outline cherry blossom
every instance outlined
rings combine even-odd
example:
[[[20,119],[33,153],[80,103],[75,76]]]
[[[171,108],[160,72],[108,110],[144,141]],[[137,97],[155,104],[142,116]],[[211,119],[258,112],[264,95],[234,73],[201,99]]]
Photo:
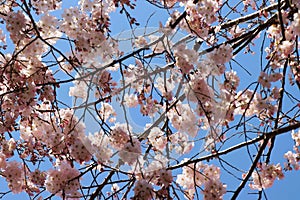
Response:
[[[136,107],[138,104],[138,99],[136,95],[135,94],[131,94],[129,95],[126,93],[124,97],[124,103],[127,107],[131,108],[129,107]]]
[[[291,152],[293,151],[288,151],[288,152],[284,154],[284,158],[288,159],[287,160],[287,163],[283,163],[285,164],[285,169],[290,170],[295,169],[293,170],[298,170],[300,169],[299,160],[299,154],[298,152],[296,153]]]
[[[138,159],[141,154],[141,145],[140,141],[136,138],[132,138],[125,144],[118,154],[119,154],[120,158],[124,162],[129,164],[130,165],[134,164]]]
[[[224,185],[219,181],[220,177],[220,170],[219,168],[212,165],[208,165],[200,163],[199,162],[196,166],[191,165],[183,167],[183,171],[182,174],[177,175],[177,179],[176,182],[189,192],[185,198],[189,199],[194,197],[195,190],[195,186],[200,186],[204,184],[205,188],[203,191],[205,200],[206,199],[222,199],[223,194],[226,192],[226,186]]]
[[[300,146],[300,131],[296,132],[296,134],[293,130],[291,136],[293,137],[291,138],[295,141],[295,145],[297,146]]]
[[[12,162],[7,162],[3,172],[3,175],[6,179],[8,183],[8,187],[12,190],[13,193],[21,193],[25,185],[25,177],[24,170],[21,164],[16,161],[10,161]]]
[[[297,94],[300,86],[300,71],[298,47],[300,31],[299,1],[258,1],[246,0],[238,4],[232,0],[152,0],[146,1],[124,0],[81,0],[77,2],[56,0],[4,0],[0,4],[0,173],[9,190],[0,192],[1,197],[18,198],[21,192],[27,193],[29,198],[40,199],[58,198],[67,199],[172,199],[184,197],[190,199],[216,199],[245,197],[244,186],[249,182],[250,189],[261,191],[272,186],[276,179],[283,179],[286,173],[295,173],[299,168],[300,152],[299,109],[300,105]],[[291,132],[290,138],[295,142],[284,152],[278,153],[277,140]],[[229,162],[228,158],[236,152],[245,152],[244,158],[254,158],[244,163]],[[220,177],[223,173],[233,175]],[[231,177],[243,177],[238,180]]]
[[[139,182],[138,180],[134,188],[134,199],[138,199],[142,198],[146,200],[148,200],[152,199],[154,194],[153,193],[153,189],[152,185],[148,183],[148,182],[144,180],[140,180]]]
[[[46,13],[50,11],[59,9],[61,8],[61,4],[62,2],[58,0],[53,0],[49,1],[43,0],[35,0],[37,1],[33,1],[32,5],[33,5],[35,9],[37,14]]]
[[[80,195],[78,191],[77,190],[79,189],[80,185],[78,175],[79,177],[80,172],[77,170],[73,168],[65,161],[62,161],[57,163],[57,169],[55,170],[50,170],[48,171],[46,179],[45,184],[47,190],[52,193],[60,196],[63,194],[67,196],[68,198],[70,197],[79,199]]]
[[[127,125],[125,124],[119,124],[117,123],[113,128],[112,126],[111,137],[109,138],[110,142],[110,145],[114,148],[118,150],[121,150],[129,141],[130,143],[130,137],[128,133]],[[130,132],[130,129],[129,130]]]
[[[259,172],[253,172],[252,174],[253,182],[250,183],[250,188],[253,189],[260,190],[271,187],[276,179],[283,179],[284,177],[280,164],[274,165],[275,164],[271,164],[261,163],[263,164],[258,164]]]
[[[207,84],[204,78],[205,77],[201,77],[201,74],[197,73],[191,76],[191,80],[186,86],[185,90],[189,100],[196,102],[198,101],[204,104],[212,99],[212,90]]]
[[[156,149],[161,151],[165,149],[167,143],[167,139],[164,135],[163,131],[162,131],[157,127],[153,127],[155,128],[152,128],[148,137],[148,138],[150,142],[154,147]]]
[[[172,143],[171,147],[170,145],[171,150],[174,149],[175,149],[176,153],[180,154],[184,154],[188,153],[192,150],[194,146],[194,142],[190,141],[189,142],[189,138],[187,134],[179,132],[176,132],[170,136],[170,139]]]
[[[88,91],[87,90],[88,87],[86,82],[82,81],[75,81],[74,83],[74,87],[70,87],[69,94],[69,96],[73,96],[78,98],[82,98],[84,100],[86,99]]]
[[[260,76],[259,77],[258,81],[262,86],[268,88],[268,90],[271,86],[271,84],[268,76],[265,72],[261,72]]]
[[[190,49],[187,49],[184,44],[177,46],[174,52],[176,59],[176,63],[180,69],[181,69],[182,73],[187,73],[194,68],[193,64],[197,62],[197,59],[198,57],[196,52]]]
[[[192,31],[194,33],[200,37],[200,38],[204,38],[208,36],[207,26],[213,23],[216,19],[215,14],[218,10],[219,9],[219,5],[217,1],[211,0],[204,1],[196,3],[195,5],[192,0],[188,0],[185,5],[188,15],[187,22],[188,20],[188,25]]]
[[[215,64],[220,65],[225,64],[223,63],[229,62],[233,55],[232,54],[232,47],[230,45],[226,44],[227,45],[223,44],[221,46],[214,51],[210,53],[207,55],[209,59],[213,60]]]
[[[97,132],[93,134],[89,134],[88,139],[84,139],[82,140],[85,146],[91,154],[94,154],[97,159],[99,163],[104,163],[108,162],[111,157],[113,153],[113,152],[109,145],[109,138],[102,132]]]
[[[299,36],[300,34],[300,14],[299,12],[294,14],[294,19],[291,26],[292,26],[292,28],[295,34]]]
[[[16,43],[22,39],[24,39],[23,38],[25,34],[23,33],[26,29],[29,19],[20,11],[16,12],[9,12],[5,18],[6,24],[6,28],[9,32],[10,33],[10,37],[14,43]]]
[[[192,137],[196,136],[198,130],[197,123],[197,118],[195,114],[189,107],[187,104],[183,104],[179,103],[178,102],[177,107],[176,111],[175,109],[170,110],[167,114],[171,121],[173,127],[177,129],[178,131],[186,133]]]

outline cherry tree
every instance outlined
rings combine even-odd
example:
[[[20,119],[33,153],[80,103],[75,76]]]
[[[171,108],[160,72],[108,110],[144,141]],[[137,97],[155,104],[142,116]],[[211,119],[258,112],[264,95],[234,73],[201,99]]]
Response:
[[[300,117],[300,68],[298,47],[300,32],[300,2],[296,0],[246,0],[242,1],[226,0],[149,0],[145,1],[123,0],[80,0],[72,2],[59,0],[2,0],[0,4],[0,80],[0,172],[2,184],[0,198],[25,196],[29,199],[185,199],[236,199],[246,190],[259,199],[268,197],[266,191],[288,173],[295,173],[300,167]],[[282,135],[287,135],[291,142],[286,142],[288,151],[275,153]],[[129,29],[116,31],[119,25]],[[159,13],[156,19],[150,9]],[[235,159],[237,152],[243,156]]]

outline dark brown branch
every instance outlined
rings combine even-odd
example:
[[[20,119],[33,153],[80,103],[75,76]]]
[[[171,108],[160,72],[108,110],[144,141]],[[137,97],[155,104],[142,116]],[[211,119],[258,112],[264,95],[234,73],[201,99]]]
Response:
[[[298,128],[300,128],[300,122],[297,123],[283,128],[280,128],[265,134],[258,137],[249,141],[241,143],[219,152],[205,156],[202,157],[197,159],[187,161],[167,168],[169,170],[171,170],[183,167],[193,163],[195,163],[206,160],[210,160],[229,153],[236,150],[240,149],[243,147],[248,146],[255,143],[263,140],[267,140],[274,137],[275,136],[280,135],[282,134]]]
[[[90,198],[90,200],[95,200],[103,188],[112,177],[115,173],[115,171],[110,171],[109,175],[108,175],[104,180],[97,188],[93,193]]]

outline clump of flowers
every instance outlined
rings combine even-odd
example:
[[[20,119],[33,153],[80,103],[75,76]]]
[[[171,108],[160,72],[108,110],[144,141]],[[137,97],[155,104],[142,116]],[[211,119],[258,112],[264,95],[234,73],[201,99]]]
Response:
[[[197,118],[195,114],[190,108],[188,104],[183,104],[182,102],[178,102],[176,106],[176,110],[175,108],[168,111],[167,115],[170,119],[173,127],[177,129],[180,132],[185,133],[192,137],[195,137],[198,132],[199,128],[197,126]],[[191,98],[195,98],[195,97],[191,95]]]
[[[259,77],[258,81],[262,86],[268,88],[269,90],[271,86],[271,82],[275,82],[281,79],[282,79],[282,74],[280,73],[273,73],[269,75],[266,73],[262,71]]]
[[[72,198],[76,197],[78,198],[80,197],[80,193],[78,191],[80,187],[79,178],[80,172],[76,169],[72,167],[65,161],[58,161],[56,165],[57,169],[52,169],[47,172],[47,177],[45,183],[46,189],[53,194],[59,195],[60,197],[63,193],[66,197],[72,197]]]
[[[19,193],[23,191],[25,184],[25,178],[24,169],[22,165],[18,162],[16,161],[10,161],[12,162],[7,162],[5,169],[4,167],[3,176],[5,177],[9,187],[13,193]]]
[[[225,64],[225,63],[230,61],[233,56],[232,52],[233,50],[231,46],[227,44],[222,44],[221,46],[217,48],[212,52],[207,55],[209,59],[213,60],[216,65],[221,65]]]
[[[105,163],[109,161],[113,153],[112,149],[109,145],[109,139],[107,135],[106,135],[102,132],[97,132],[93,134],[89,134],[88,139],[83,141],[85,141],[84,143],[87,148],[89,151],[90,152],[94,154],[97,159],[99,163]]]
[[[149,141],[153,146],[156,150],[160,150],[160,151],[165,149],[167,143],[167,139],[164,135],[163,131],[162,131],[157,127],[153,127],[155,128],[152,128],[148,137]]]
[[[218,1],[212,0],[207,0],[199,1],[198,3],[194,3],[194,1],[190,0],[185,3],[187,14],[188,31],[189,30],[190,31],[201,38],[203,38],[207,37],[208,33],[208,26],[217,20],[216,15],[216,13],[219,9],[219,5]]]
[[[124,162],[129,164],[130,165],[134,164],[137,160],[141,154],[141,145],[140,141],[136,138],[131,138],[123,147],[120,151],[119,154],[120,157]]]
[[[294,149],[295,152],[289,151],[288,152],[284,154],[284,158],[287,159],[287,163],[284,163],[285,167],[285,169],[290,170],[294,169],[295,170],[299,170],[300,168],[300,162],[299,164],[300,158],[300,153],[299,149],[300,143],[300,130],[297,132],[296,132],[293,130],[291,134],[292,138],[294,141],[295,142]]]
[[[187,49],[185,45],[184,44],[180,44],[182,45],[177,46],[174,52],[175,57],[177,66],[181,69],[182,73],[186,74],[192,70],[194,66],[198,59],[198,56],[196,51],[192,49]]]
[[[176,182],[185,189],[187,193],[186,194],[187,199],[193,199],[195,192],[196,185],[197,186],[204,186],[204,189],[202,191],[205,200],[214,199],[223,199],[223,196],[226,192],[226,185],[222,184],[220,181],[220,168],[216,167],[216,166],[204,164],[200,162],[196,164],[189,164],[188,166],[184,166],[182,174],[177,175],[177,179]]]
[[[153,190],[153,186],[145,180],[140,180],[136,182],[134,189],[134,198],[132,198],[136,200],[141,199],[148,200],[152,199],[154,194]]]
[[[271,187],[276,179],[282,179],[284,178],[284,174],[283,174],[281,165],[280,164],[274,165],[275,164],[258,163],[258,172],[253,172],[252,175],[252,181],[249,185],[251,189],[260,190],[265,189]]]
[[[168,161],[168,159],[160,154],[158,154],[153,158],[155,159],[151,161],[149,165],[145,167],[144,165],[138,166],[139,168],[135,169],[135,173],[137,180],[146,180],[155,185],[160,186],[164,188],[168,187],[172,182],[173,179],[171,170],[167,170],[166,168]]]

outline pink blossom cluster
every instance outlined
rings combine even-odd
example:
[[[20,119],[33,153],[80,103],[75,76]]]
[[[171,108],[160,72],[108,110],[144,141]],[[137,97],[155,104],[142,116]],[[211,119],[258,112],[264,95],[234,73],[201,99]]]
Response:
[[[171,122],[172,126],[184,135],[185,134],[189,135],[187,136],[195,137],[199,130],[197,126],[198,124],[197,122],[198,118],[188,104],[183,104],[182,102],[178,102],[176,106],[176,110],[175,108],[170,110],[169,111],[167,114]]]
[[[256,94],[254,99],[253,102],[254,107],[251,107],[255,113],[259,118],[263,120],[264,119],[272,117],[276,112],[277,110],[277,105],[273,103],[276,100],[271,97],[265,98],[265,99],[260,96],[262,95]]]
[[[162,5],[170,7],[173,7],[176,3],[180,2],[184,2],[188,0],[160,0],[162,4]],[[154,1],[156,0],[152,0]]]
[[[3,46],[0,46],[1,48],[5,49],[6,48],[5,43],[6,45],[6,36],[3,31],[4,30],[0,30],[0,42],[3,43]]]
[[[143,64],[139,61],[136,60],[136,65],[130,64],[125,71],[124,69],[123,71],[125,82],[125,84],[130,84],[131,88],[135,89],[138,92],[142,92],[143,88],[144,90],[144,84],[146,80],[146,85],[148,82],[149,84],[151,83],[147,81],[147,79],[139,78],[145,75],[146,71],[143,66]]]
[[[40,30],[40,34],[43,38],[47,39],[48,42],[53,45],[59,38],[62,34],[56,27],[59,22],[59,21],[55,16],[48,14],[43,14],[37,24]],[[49,5],[51,4],[46,4]]]
[[[111,129],[110,134],[109,132],[109,137],[102,131],[91,134],[87,137],[82,138],[82,142],[88,151],[96,157],[99,164],[104,163],[109,163],[110,159],[114,152],[116,150],[121,160],[125,163],[132,165],[137,162],[142,153],[141,148],[141,142],[137,138],[130,134],[132,129],[126,125],[128,124],[122,124],[116,123]]]
[[[89,134],[88,139],[84,139],[84,143],[86,147],[89,151],[91,153],[96,157],[98,163],[107,163],[110,159],[113,154],[113,150],[112,149],[109,145],[110,144],[109,137],[101,131],[93,134]]]
[[[217,48],[212,52],[211,52],[207,55],[208,59],[212,60],[216,65],[222,65],[231,60],[233,56],[232,51],[233,51],[232,47],[228,44],[222,44],[221,46]]]
[[[141,154],[141,144],[139,140],[131,134],[131,128],[125,124],[121,124],[117,123],[112,129],[110,139],[109,137],[110,144],[114,149],[118,150],[118,154],[122,160],[124,162],[130,165],[134,164],[138,159]]]
[[[134,195],[133,199],[137,200],[140,199],[150,200],[153,199],[154,194],[153,190],[153,186],[145,180],[140,180],[136,182],[134,189]]]
[[[211,59],[202,59],[204,60],[199,60],[201,61],[197,63],[197,69],[198,73],[200,73],[202,77],[217,76],[219,76],[225,73],[225,69],[226,69],[225,65],[216,65],[216,63]]]
[[[8,186],[12,191],[14,193],[18,193],[22,192],[25,186],[25,178],[23,166],[18,162],[16,161],[10,161],[12,162],[7,162],[4,168],[3,169],[3,176],[5,177],[8,184]]]
[[[101,103],[101,106],[99,110],[98,111],[100,120],[105,122],[108,121],[111,123],[115,122],[116,121],[116,117],[117,115],[113,107],[108,103]]]
[[[113,128],[112,126],[111,136],[109,137],[110,143],[110,144],[113,148],[117,150],[121,150],[130,139],[130,137],[128,133],[128,128],[126,124],[121,124],[117,123]],[[130,129],[129,131],[131,131]]]
[[[74,115],[73,111],[69,109],[61,109],[56,115],[50,116],[48,112],[44,114],[39,117],[33,117],[29,120],[22,120],[20,129],[21,137],[24,141],[26,145],[25,150],[22,155],[23,158],[34,155],[33,151],[40,148],[43,153],[47,155],[48,153],[44,152],[42,146],[44,145],[51,150],[49,153],[51,155],[63,155],[67,157],[71,156],[75,160],[80,163],[91,160],[91,155],[84,145],[83,140],[86,137],[84,131],[85,127],[83,123],[79,122],[78,118]],[[46,103],[39,108],[46,108],[50,105]]]
[[[144,93],[140,94],[139,97],[140,111],[143,116],[148,116],[153,117],[156,112],[161,108],[161,105],[156,101],[158,100],[154,99],[150,96],[146,98],[144,95]]]
[[[118,154],[120,158],[124,162],[130,165],[132,165],[136,163],[138,159],[141,155],[142,151],[141,149],[141,145],[140,141],[136,138],[132,138],[125,144],[124,144],[123,148],[120,150]]]
[[[31,172],[30,171],[29,179],[32,183],[38,186],[44,186],[44,185],[46,178],[46,174],[47,176],[46,172],[42,171],[41,171],[38,169],[35,170]]]
[[[95,11],[93,9],[93,14],[91,20],[86,13],[81,11],[78,7],[72,7],[68,9],[65,9],[62,15],[63,21],[60,26],[60,30],[64,33],[73,38],[76,38],[76,48],[78,51],[82,51],[86,52],[89,51],[90,47],[94,46],[99,45],[104,41],[105,41],[105,37],[102,31],[100,31],[99,26],[103,26],[103,28],[107,27],[107,23],[108,17],[105,13],[101,13],[101,9],[99,4],[95,4]],[[97,7],[99,10],[96,9]]]
[[[169,41],[171,40],[167,38],[169,37],[163,37],[163,38],[157,35],[151,35],[147,37],[150,39],[149,43],[152,43],[151,50],[152,48],[153,53],[157,53],[159,54],[165,51],[165,49],[166,45],[171,46],[173,45],[172,41]],[[167,35],[171,33],[173,31],[169,29],[161,27],[159,30],[161,32]]]
[[[8,12],[6,17],[4,18],[6,23],[6,28],[8,32],[9,30],[10,35],[10,39],[16,44],[17,43],[24,38],[25,38],[25,32],[28,27],[29,21],[28,17],[25,16],[23,12],[19,10],[20,11],[14,12]]]
[[[74,86],[69,88],[69,96],[73,96],[77,98],[83,98],[81,99],[86,100],[87,95],[88,91],[87,88],[88,88],[87,84],[89,84],[85,81],[83,81],[75,80],[74,82],[73,80]],[[79,78],[78,76],[75,78]]]
[[[285,169],[290,170],[294,169],[295,170],[299,170],[300,168],[300,163],[299,165],[300,157],[300,153],[298,149],[299,148],[295,148],[296,153],[291,151],[286,152],[284,155],[284,157],[287,161],[287,163],[284,163],[285,167]]]
[[[243,1],[244,7],[244,9],[242,10],[247,11],[249,6],[254,10],[258,9],[256,7],[255,1],[251,0],[245,0]]]
[[[261,120],[269,119],[268,118],[272,117],[277,110],[277,106],[275,103],[276,99],[270,96],[266,98],[262,98],[262,96],[261,95],[250,90],[246,90],[246,91],[238,93],[235,98],[235,106],[236,108],[234,112],[236,114],[241,114],[245,113],[246,117],[247,116],[257,115]],[[275,95],[276,96],[273,96],[278,98],[278,93],[277,88],[274,88],[274,90],[272,90]]]
[[[175,133],[174,133],[169,137],[170,141],[170,150],[172,150],[174,149],[176,153],[180,154],[180,155],[188,153],[192,150],[194,146],[194,142],[193,141],[189,139],[189,135],[186,133],[181,132],[177,132]]]
[[[223,184],[219,179],[215,180],[211,180],[211,179],[206,182],[205,181],[204,187],[205,187],[202,193],[204,195],[204,199],[207,200],[222,200],[223,198],[223,196],[226,192],[226,185]]]
[[[50,11],[57,10],[61,8],[61,6],[62,2],[59,0],[35,0],[31,2],[33,3],[32,4],[37,14],[48,13]]]
[[[196,187],[204,186],[204,189],[202,191],[205,200],[222,199],[223,199],[223,196],[226,192],[226,185],[222,184],[220,181],[220,168],[217,167],[212,165],[209,165],[201,163],[196,163],[198,164],[189,164],[188,166],[184,166],[182,174],[178,174],[176,182],[185,189],[186,193],[186,198],[188,199],[192,199],[194,198],[195,190]]]
[[[10,131],[14,130],[13,126],[16,119],[20,116],[27,118],[32,112],[37,103],[37,100],[45,101],[48,100],[52,101],[54,98],[54,91],[52,85],[42,85],[54,80],[52,72],[43,65],[41,61],[37,58],[28,59],[21,56],[19,57],[20,61],[10,62],[11,55],[7,54],[5,58],[1,57],[1,65],[0,72],[2,76],[2,80],[0,84],[1,89],[0,93],[2,97],[1,110],[3,113],[3,119],[5,119],[5,124],[0,123],[0,132],[3,133],[6,131]],[[43,76],[43,79],[39,78]]]
[[[124,105],[125,105],[130,108],[135,107],[137,106],[139,102],[138,101],[137,95],[133,94],[128,94],[127,92],[124,96]]]
[[[5,4],[1,4],[0,7],[0,11],[5,14],[6,14],[11,11],[11,7],[14,5],[15,1],[16,0],[7,0]]]
[[[193,0],[190,0],[185,3],[185,6],[187,14],[187,20],[188,26],[191,32],[195,34],[201,38],[203,38],[207,37],[208,33],[208,26],[217,20],[216,16],[216,12],[219,10],[219,6],[221,3],[221,1],[212,0],[208,0],[200,1],[195,4]]]
[[[236,91],[240,83],[240,79],[237,74],[236,72],[231,70],[232,71],[229,71],[225,72],[225,78],[224,82],[221,87],[222,88],[223,88],[229,92],[231,92]]]
[[[192,76],[191,74],[191,79],[187,85],[186,83],[185,92],[187,94],[187,98],[191,101],[195,102],[199,102],[204,105],[207,102],[211,101],[213,98],[213,94],[212,90],[208,85],[205,79],[201,74],[196,72]]]
[[[291,25],[292,27],[293,32],[297,35],[300,36],[300,12],[296,13],[293,15],[293,21]]]
[[[173,179],[172,172],[171,170],[167,170],[166,168],[168,160],[161,154],[157,154],[151,162],[146,166],[145,167],[143,162],[135,166],[134,167],[134,174],[137,180],[141,182],[149,184],[149,185],[152,189],[152,194],[154,198],[155,195],[158,199],[164,196],[168,196],[166,194],[168,186],[172,183]],[[158,188],[154,186],[158,186],[161,188],[157,189],[155,189],[154,188]],[[137,188],[138,184],[136,184]]]
[[[117,82],[113,81],[111,74],[108,70],[103,70],[99,73],[98,73],[96,77],[93,81],[96,87],[95,97],[98,98],[102,98],[106,96],[107,95],[114,95],[115,90],[117,92],[116,88],[117,84]]]
[[[36,57],[40,58],[44,52],[49,48],[41,39],[28,37],[29,34],[36,35],[30,22],[29,18],[22,12],[20,10],[16,12],[8,12],[7,16],[3,17],[6,23],[6,27],[10,34],[10,38],[16,45],[16,50],[22,50],[20,54],[27,58]],[[56,27],[58,22],[57,18],[48,14],[42,16],[40,20],[36,24],[37,28],[41,30],[39,34],[51,44],[54,44],[57,40],[62,34]]]
[[[83,122],[79,121],[79,119],[75,116],[73,111],[69,109],[65,109],[67,110],[60,110],[60,116],[62,120],[62,121],[59,125],[63,130],[62,134],[64,134],[63,138],[65,143],[66,143],[69,148],[70,154],[76,161],[80,163],[89,161],[91,159],[91,155],[89,151],[86,148],[81,139],[85,137],[85,126]]]
[[[268,31],[268,37],[273,39],[275,40],[270,43],[270,46],[265,49],[265,50],[267,54],[266,58],[270,60],[270,64],[273,70],[274,69],[283,68],[285,60],[286,59],[288,58],[292,60],[297,57],[295,57],[294,53],[296,52],[295,49],[295,44],[296,38],[299,34],[299,13],[294,13],[293,15],[293,19],[289,18],[288,14],[289,13],[285,11],[283,12],[282,13],[282,18],[284,25],[284,32],[282,32],[282,28],[280,24],[275,24],[269,27]],[[293,62],[291,62],[291,65],[293,65]]]
[[[14,155],[14,151],[16,148],[16,141],[12,138],[8,140],[2,140],[1,142],[2,150],[1,148],[1,153],[5,155],[6,158],[9,158],[13,156]]]
[[[76,54],[79,60],[87,64],[99,65],[99,60],[95,59],[100,57],[104,62],[108,62],[112,61],[113,54],[117,54],[115,42],[106,38],[106,35],[109,31],[110,22],[110,18],[109,14],[116,10],[116,4],[112,1],[105,0],[105,1],[94,0],[92,1],[81,0],[79,3],[79,7],[72,7],[64,10],[62,17],[63,19],[60,24],[59,30],[64,33],[71,38],[75,38]],[[130,2],[126,2],[127,5]]]
[[[174,54],[176,60],[176,64],[180,69],[183,74],[187,74],[194,68],[194,64],[197,63],[198,57],[197,53],[195,50],[186,48],[185,44],[181,44],[175,47]]]
[[[44,185],[46,178],[46,173],[39,170],[36,170],[32,172],[29,171],[26,166],[16,161],[8,161],[4,160],[7,159],[5,155],[1,153],[0,156],[0,168],[2,176],[5,178],[8,184],[9,189],[14,193],[19,193],[23,191],[25,191],[31,196],[40,191],[39,187],[44,186]]]
[[[174,22],[178,19],[181,14],[178,10],[174,10],[176,11],[173,11],[168,19],[165,24],[165,28],[168,30],[169,30],[171,25],[175,23]],[[184,30],[189,30],[190,32],[189,25],[185,22],[187,21],[183,21],[181,20],[178,25],[178,27]],[[206,32],[208,31],[204,29]]]
[[[249,185],[251,189],[260,190],[265,189],[271,187],[276,179],[282,179],[284,178],[284,174],[283,174],[281,165],[280,164],[274,165],[275,164],[258,163],[257,168],[258,166],[258,172],[253,172],[252,175],[252,181]]]
[[[134,65],[130,64],[127,69],[123,71],[124,79],[124,83],[122,80],[121,85],[125,84],[125,87],[129,86],[135,90],[135,94],[128,94],[124,96],[124,104],[128,106],[129,107],[134,107],[138,105],[140,105],[140,113],[144,116],[149,116],[153,117],[156,112],[161,108],[161,106],[156,99],[154,99],[151,95],[147,96],[149,93],[150,95],[151,87],[151,81],[147,78],[147,71],[144,67],[142,63],[140,61],[136,60],[136,65]]]
[[[299,131],[295,133],[295,131],[293,130],[291,135],[293,140],[295,141],[295,146],[298,146],[296,147],[300,146],[300,129]]]
[[[149,141],[154,148],[154,150],[163,151],[166,147],[167,141],[167,137],[166,137],[164,132],[160,129],[157,127],[153,127],[155,128],[152,128],[148,136]]]
[[[47,173],[45,184],[47,191],[60,196],[64,195],[65,197],[75,199],[79,199],[81,195],[78,191],[80,187],[79,178],[80,172],[76,169],[70,166],[70,164],[65,161],[58,161],[56,165],[57,169],[50,169]]]
[[[273,73],[269,75],[266,73],[262,71],[260,74],[258,81],[262,86],[268,88],[269,90],[271,86],[271,82],[275,82],[282,79],[282,73]]]
[[[174,74],[171,74],[170,77],[165,79],[166,78],[159,77],[156,79],[156,83],[155,86],[162,94],[167,100],[171,101],[173,98],[173,92],[172,92],[176,85],[176,84],[180,78],[176,76],[175,72]],[[171,73],[173,72],[172,70]],[[175,79],[178,78],[177,80]]]
[[[289,170],[296,169],[294,170],[299,170],[300,168],[300,162],[299,164],[300,158],[300,153],[299,149],[300,143],[300,130],[297,132],[296,132],[293,130],[291,134],[293,141],[294,139],[295,144],[293,149],[295,150],[293,152],[288,150],[288,152],[284,154],[284,157],[287,161],[288,162],[283,164],[285,164],[285,169]]]

